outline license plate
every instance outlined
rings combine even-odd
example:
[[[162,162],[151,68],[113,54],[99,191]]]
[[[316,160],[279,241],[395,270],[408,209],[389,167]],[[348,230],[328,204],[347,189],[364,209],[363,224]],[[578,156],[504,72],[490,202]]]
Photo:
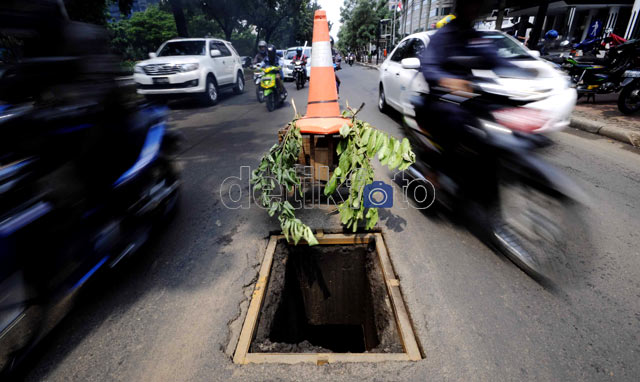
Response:
[[[623,77],[636,78],[640,77],[640,71],[632,70],[628,70],[624,72]]]
[[[156,84],[169,84],[169,78],[167,77],[154,77],[153,79],[153,83]]]

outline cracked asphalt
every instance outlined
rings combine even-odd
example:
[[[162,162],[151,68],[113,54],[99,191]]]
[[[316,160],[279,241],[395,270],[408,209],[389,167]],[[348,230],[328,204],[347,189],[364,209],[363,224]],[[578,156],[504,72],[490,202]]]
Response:
[[[383,231],[425,359],[411,363],[300,365],[234,365],[231,359],[269,233],[278,229],[277,220],[255,205],[248,208],[248,173],[240,180],[224,182],[227,177],[241,177],[241,166],[255,167],[263,153],[277,140],[276,131],[294,116],[290,103],[272,113],[256,101],[252,84],[241,96],[225,95],[217,106],[205,108],[189,101],[171,104],[171,126],[183,132],[186,138],[180,158],[184,181],[179,210],[173,222],[159,232],[147,248],[89,285],[68,317],[32,352],[18,378],[30,381],[376,381],[455,380],[478,381],[515,380],[558,381],[638,381],[640,373],[640,150],[574,129],[554,135],[557,145],[544,152],[546,158],[573,177],[591,195],[593,202],[586,210],[589,243],[575,243],[592,261],[581,271],[579,278],[554,290],[544,289],[501,256],[494,253],[465,230],[446,218],[399,206],[382,212],[379,227]],[[341,70],[341,101],[355,106],[366,103],[360,117],[388,133],[402,136],[398,117],[377,112],[377,71],[356,66]],[[299,216],[314,228],[339,228],[337,217],[327,207],[301,211]],[[297,91],[291,82],[286,85],[299,110],[304,111],[308,89]],[[235,203],[221,196],[220,190],[245,193],[246,201]],[[391,174],[377,165],[379,179],[389,182]]]

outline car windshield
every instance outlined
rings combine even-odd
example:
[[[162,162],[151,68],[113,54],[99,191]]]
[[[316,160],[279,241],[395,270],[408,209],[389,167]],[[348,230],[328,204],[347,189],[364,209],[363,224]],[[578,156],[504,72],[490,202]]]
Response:
[[[499,56],[508,59],[531,58],[531,55],[518,43],[514,41],[508,37],[501,34],[495,33],[486,34],[482,37],[489,39],[491,39],[496,47]]]
[[[196,41],[183,41],[169,42],[164,45],[162,49],[158,52],[157,56],[184,56],[201,55],[205,55],[205,41],[201,40]]]

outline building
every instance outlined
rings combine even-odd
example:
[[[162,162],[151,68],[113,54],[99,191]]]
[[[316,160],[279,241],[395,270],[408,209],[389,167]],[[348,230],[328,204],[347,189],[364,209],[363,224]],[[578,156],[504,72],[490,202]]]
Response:
[[[406,0],[402,2],[402,9],[397,15],[398,28],[399,38],[410,34],[435,28],[435,23],[447,15],[452,13],[454,8],[455,0]]]
[[[561,37],[559,38],[575,42],[581,41],[594,34],[601,35],[611,32],[628,39],[640,37],[640,27],[638,27],[638,13],[640,9],[640,0],[613,0],[609,2],[589,0],[575,0],[553,1],[549,0],[542,27],[541,34],[551,29],[557,30]],[[514,32],[519,36],[528,37],[538,15],[540,1],[514,0],[506,2],[506,6],[510,8],[508,14],[512,21],[521,27]]]

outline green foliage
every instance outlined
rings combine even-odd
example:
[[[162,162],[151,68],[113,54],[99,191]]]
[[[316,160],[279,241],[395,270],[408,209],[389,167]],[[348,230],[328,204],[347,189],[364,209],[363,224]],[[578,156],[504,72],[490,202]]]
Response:
[[[352,119],[352,126],[344,124],[340,130],[340,134],[343,138],[336,148],[339,158],[338,166],[325,186],[324,192],[327,197],[348,180],[349,184],[349,195],[347,200],[338,206],[341,222],[355,232],[359,221],[367,219],[365,229],[369,230],[374,227],[378,220],[378,208],[370,208],[365,212],[363,191],[365,186],[372,183],[374,179],[374,172],[370,159],[377,154],[381,163],[391,169],[406,170],[415,160],[415,155],[412,151],[408,140],[404,138],[400,141],[374,128],[369,124],[355,118],[355,113],[349,110],[345,112],[345,116],[351,113]]]
[[[302,140],[299,129],[295,125],[295,120],[288,126],[287,131],[280,144],[275,144],[262,158],[259,167],[252,173],[251,184],[260,192],[259,203],[266,208],[269,216],[273,216],[277,213],[283,233],[288,240],[293,240],[296,245],[302,239],[306,240],[309,245],[317,245],[318,242],[310,228],[295,217],[293,206],[283,197],[273,196],[273,191],[278,187],[283,187],[287,190],[292,191],[297,187],[301,193],[300,180],[296,173],[295,167],[302,144]]]
[[[120,21],[109,24],[108,28],[112,37],[112,46],[116,52],[120,54],[125,60],[137,60],[146,59],[148,52],[155,52],[164,41],[174,38],[177,34],[174,19],[172,14],[161,10],[156,6],[151,6],[145,10],[147,11],[134,13],[130,19],[124,19]]]
[[[341,20],[343,24],[338,34],[338,42],[337,46],[339,50],[366,51],[369,42],[375,43],[379,26],[379,20],[391,17],[391,13],[388,8],[388,2],[383,0],[345,0],[344,5],[341,9]]]

